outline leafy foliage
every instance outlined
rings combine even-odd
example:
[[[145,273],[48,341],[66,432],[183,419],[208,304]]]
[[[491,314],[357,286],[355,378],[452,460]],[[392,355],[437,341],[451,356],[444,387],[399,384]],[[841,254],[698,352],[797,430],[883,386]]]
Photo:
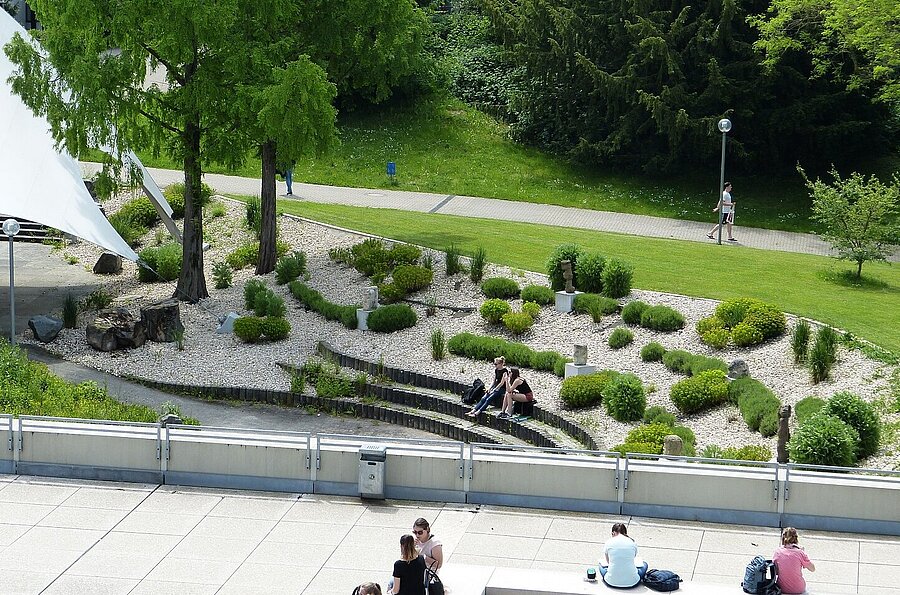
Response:
[[[790,458],[793,462],[805,464],[849,467],[855,465],[857,460],[857,445],[859,437],[856,431],[837,417],[821,412],[814,415],[801,424],[793,434],[788,444],[788,450]]]
[[[646,406],[646,398],[643,386],[639,378],[633,374],[628,373],[620,375],[611,382],[605,391],[604,398],[607,413],[618,421],[624,422],[642,419]]]
[[[600,322],[603,317],[615,313],[618,309],[618,302],[614,299],[596,294],[588,293],[582,293],[576,295],[573,301],[573,308],[576,313],[582,314],[586,313],[589,314],[594,322]]]
[[[307,272],[305,252],[300,251],[296,251],[288,255],[284,256],[278,260],[275,267],[276,277],[276,282],[281,285],[291,282]]]
[[[819,397],[809,396],[797,402],[794,408],[794,414],[798,423],[802,423],[820,411],[825,405],[825,401]]]
[[[448,350],[453,354],[483,361],[492,361],[495,357],[504,356],[507,364],[512,366],[532,368],[536,370],[551,371],[560,377],[564,376],[564,366],[568,359],[555,351],[543,351],[537,352],[522,343],[511,342],[495,337],[475,335],[471,333],[459,333],[451,338],[448,342]]]
[[[356,311],[359,306],[353,305],[346,306],[333,303],[324,298],[319,292],[299,281],[293,281],[288,286],[291,294],[301,302],[307,309],[311,309],[322,315],[327,319],[339,321],[347,328],[356,330],[358,321]]]
[[[540,305],[534,302],[524,301],[522,305],[521,311],[529,316],[533,319],[537,319],[540,314],[541,310]]]
[[[725,373],[720,370],[707,370],[699,374],[680,381],[672,387],[670,396],[673,403],[680,412],[687,414],[705,410],[718,405],[725,401],[728,395],[728,384]]]
[[[213,267],[213,271],[214,285],[216,289],[225,289],[231,286],[233,281],[232,269],[225,261],[217,261]]]
[[[414,326],[417,321],[417,316],[410,306],[406,304],[395,304],[380,307],[370,314],[367,321],[369,329],[376,332],[387,333],[393,332]]]
[[[825,404],[822,413],[835,416],[854,429],[858,435],[857,459],[864,459],[877,453],[880,444],[881,428],[881,421],[873,406],[859,397],[848,392],[839,392],[832,396]]]
[[[564,260],[570,260],[572,267],[572,272],[573,276],[572,283],[578,289],[579,283],[577,267],[577,262],[584,252],[577,244],[563,244],[556,247],[547,262],[547,272],[550,282],[552,291],[561,291],[565,289],[565,281],[560,263]]]
[[[147,247],[138,254],[140,258],[147,266],[138,266],[138,277],[141,282],[170,281],[177,279],[180,273],[182,264],[182,245],[173,242],[160,247]]]
[[[502,318],[503,325],[511,332],[515,335],[521,335],[532,327],[534,322],[533,318],[528,314],[524,312],[510,312],[503,315]]]
[[[588,293],[601,293],[603,289],[603,271],[606,261],[605,257],[598,253],[587,253],[580,256],[577,263],[577,269],[576,273],[579,282],[578,289]]]
[[[643,418],[644,424],[661,424],[669,426],[674,426],[676,422],[676,416],[661,406],[653,406],[646,409]]]
[[[629,330],[620,326],[612,332],[608,340],[608,345],[613,349],[620,349],[632,343],[634,338],[633,333]]]
[[[421,290],[431,285],[433,278],[433,271],[421,266],[409,264],[396,266],[392,273],[393,284],[406,294],[413,293]]]
[[[501,299],[487,299],[482,305],[479,310],[482,317],[491,324],[499,324],[502,320],[503,316],[513,311],[509,303]]]
[[[630,324],[639,325],[644,311],[650,306],[641,300],[635,300],[628,303],[623,307],[621,315],[625,323]]]
[[[495,277],[484,280],[481,285],[481,289],[485,296],[489,298],[509,299],[518,297],[520,293],[520,289],[518,283],[512,279],[501,277]]]
[[[528,285],[521,290],[520,295],[521,299],[525,302],[533,302],[542,305],[549,305],[554,303],[555,297],[554,291],[550,287],[535,285]]]
[[[625,297],[631,292],[631,288],[633,272],[633,267],[628,263],[615,257],[607,261],[602,273],[603,285],[603,291],[606,296],[617,299]]]
[[[594,406],[602,402],[604,392],[611,383],[618,377],[619,373],[612,370],[605,370],[591,374],[569,377],[563,381],[560,391],[560,398],[568,407],[579,408]]]
[[[276,341],[286,339],[290,332],[290,324],[286,319],[279,317],[267,317],[248,316],[241,317],[234,321],[234,334],[243,341],[249,343],[254,343],[259,341],[263,338],[272,341]]]

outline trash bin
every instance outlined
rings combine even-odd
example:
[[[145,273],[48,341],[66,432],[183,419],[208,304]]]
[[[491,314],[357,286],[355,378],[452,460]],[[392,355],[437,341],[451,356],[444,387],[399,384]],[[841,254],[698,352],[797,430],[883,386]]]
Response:
[[[384,499],[384,486],[386,451],[386,446],[364,445],[359,448],[359,471],[358,486],[360,498]]]

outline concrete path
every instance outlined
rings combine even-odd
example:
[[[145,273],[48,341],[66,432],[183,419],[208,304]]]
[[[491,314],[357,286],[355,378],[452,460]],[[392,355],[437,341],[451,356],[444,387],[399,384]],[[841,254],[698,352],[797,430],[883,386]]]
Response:
[[[705,235],[713,225],[715,216],[711,211],[708,223],[513,201],[452,195],[379,189],[349,188],[295,182],[293,186],[294,198],[312,202],[378,208],[383,208],[540,224],[642,236],[713,243]],[[820,255],[831,255],[830,246],[814,234],[788,232],[738,226],[734,229],[737,245],[754,248]],[[221,194],[259,195],[260,179],[216,174],[204,174],[204,181]],[[183,181],[183,171],[149,168],[150,173],[158,184],[164,187],[172,183]],[[285,183],[278,181],[276,190],[283,195],[286,191]],[[900,249],[889,260],[900,262]],[[96,168],[96,164],[84,163],[89,172]],[[723,244],[729,244],[723,236]]]
[[[410,532],[414,519],[424,516],[443,545],[445,568],[440,572],[452,595],[480,595],[496,567],[549,570],[580,578],[587,566],[595,566],[613,522],[625,522],[649,567],[673,570],[686,580],[683,591],[738,595],[745,566],[756,554],[770,557],[779,541],[779,529],[582,514],[473,505],[390,501],[382,502],[319,495],[242,492],[161,485],[114,483],[0,475],[0,591],[4,594],[138,594],[347,595],[363,581],[375,581],[385,586],[399,552],[399,535]],[[817,570],[806,574],[810,594],[900,594],[900,542],[895,538],[802,531],[800,539]],[[591,585],[578,593],[613,593],[601,585]]]

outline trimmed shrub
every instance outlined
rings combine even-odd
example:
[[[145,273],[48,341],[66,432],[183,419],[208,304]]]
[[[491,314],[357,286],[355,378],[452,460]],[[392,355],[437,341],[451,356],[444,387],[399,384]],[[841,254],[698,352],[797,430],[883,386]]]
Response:
[[[639,420],[643,416],[646,406],[646,399],[643,386],[639,378],[633,374],[628,373],[620,375],[609,384],[604,393],[604,400],[608,414],[618,421],[623,422]]]
[[[677,311],[665,305],[657,305],[645,309],[641,316],[640,325],[643,327],[662,332],[671,332],[683,328],[685,323],[683,315]]]
[[[696,440],[695,434],[689,427],[676,425],[671,428],[670,433],[682,438],[683,448],[682,455],[691,457],[696,456],[695,444]]]
[[[290,323],[285,318],[277,316],[268,316],[262,319],[261,329],[264,337],[271,341],[278,341],[286,339],[289,336],[291,329]]]
[[[691,374],[691,364],[693,363],[695,356],[684,350],[671,350],[664,353],[662,360],[667,369],[676,373]]]
[[[562,270],[559,263],[564,260],[569,260],[572,265],[573,278],[572,280],[573,284],[576,288],[580,287],[578,273],[578,260],[583,254],[582,250],[577,244],[572,243],[568,244],[563,244],[556,247],[547,262],[547,271],[551,286],[553,291],[561,291],[565,289],[565,281]]]
[[[722,321],[725,327],[730,329],[736,326],[743,321],[751,305],[763,303],[759,300],[754,298],[737,298],[721,302],[717,307],[715,311],[715,316]]]
[[[633,267],[629,264],[621,260],[613,258],[608,261],[604,267],[602,276],[603,280],[603,292],[607,297],[618,299],[627,296],[631,291],[631,287],[633,272]]]
[[[625,328],[619,327],[612,332],[608,340],[608,344],[610,348],[615,349],[623,348],[633,342],[634,337],[632,332]]]
[[[810,370],[813,383],[817,383],[825,380],[830,376],[830,372],[836,360],[837,344],[837,333],[830,327],[826,326],[820,328],[816,335],[814,343],[808,355],[808,363]]]
[[[219,261],[214,264],[212,270],[215,289],[226,289],[232,285],[233,279],[231,268],[224,261]]]
[[[264,292],[267,289],[265,283],[259,279],[251,279],[245,282],[243,291],[244,297],[244,304],[246,309],[251,310],[253,309],[257,294]]]
[[[744,461],[757,461],[766,462],[772,460],[772,452],[768,447],[760,445],[748,445],[740,447],[730,447],[724,448],[714,445],[708,445],[704,450],[702,456],[705,458],[713,458]]]
[[[123,217],[144,228],[150,228],[160,221],[159,216],[154,206],[146,196],[141,196],[123,203],[117,213],[118,217]]]
[[[606,389],[620,374],[612,370],[605,370],[596,373],[579,376],[571,376],[563,381],[560,391],[560,399],[568,406],[574,408],[590,407],[601,403]]]
[[[644,311],[650,306],[641,300],[634,300],[624,306],[621,314],[624,322],[630,324],[639,325]]]
[[[392,275],[393,285],[407,294],[419,291],[431,285],[433,278],[433,271],[424,267],[413,265],[399,265],[393,271]]]
[[[676,416],[663,407],[658,405],[647,408],[642,419],[645,424],[661,424],[669,426],[674,426],[676,422]]]
[[[712,329],[701,335],[701,341],[705,344],[713,348],[718,350],[726,348],[731,338],[731,333],[726,329],[720,328],[718,329]]]
[[[327,300],[317,291],[311,288],[299,281],[293,281],[288,286],[291,294],[303,304],[307,309],[311,309],[322,315],[328,320],[335,320],[340,322],[346,327],[350,329],[357,329],[357,305],[346,306],[333,303]]]
[[[536,352],[522,343],[511,342],[495,337],[475,335],[471,333],[459,333],[450,339],[448,343],[448,349],[450,353],[478,360],[491,361],[496,357],[501,355],[505,357],[507,364],[525,368],[529,367],[540,370],[552,371],[558,376],[563,377],[565,364],[570,359],[552,351]]]
[[[723,360],[702,355],[694,355],[690,365],[689,375],[696,376],[705,371],[710,370],[718,370],[727,375],[728,371],[728,366]]]
[[[541,308],[539,304],[532,302],[524,301],[520,310],[524,313],[528,314],[533,319],[537,319],[540,314]]]
[[[820,412],[808,419],[797,428],[787,445],[790,458],[794,463],[850,467],[855,465],[857,460],[858,436],[856,431],[837,417]]]
[[[391,257],[383,241],[375,238],[368,238],[350,248],[352,264],[360,273],[369,277],[378,274],[387,274],[390,270]]]
[[[700,319],[696,324],[695,328],[697,332],[701,337],[710,331],[715,330],[724,329],[725,327],[724,322],[719,318],[715,316],[711,316]]]
[[[826,402],[822,399],[814,396],[809,396],[797,402],[794,408],[794,414],[798,423],[803,423],[808,419],[819,412],[824,407]]]
[[[516,335],[520,335],[528,330],[533,326],[534,320],[530,315],[524,312],[510,312],[503,315],[502,318],[503,325],[511,332]]]
[[[840,419],[855,430],[858,435],[857,459],[864,459],[877,453],[880,444],[881,426],[880,418],[872,405],[854,394],[845,391],[834,394],[826,403],[822,411],[825,415],[832,415]]]
[[[679,382],[672,387],[670,396],[673,403],[681,413],[687,414],[705,410],[720,404],[728,398],[728,384],[725,373],[719,370],[708,370]]]
[[[498,324],[501,322],[504,315],[511,312],[512,308],[509,303],[501,299],[487,299],[482,305],[479,311],[482,317],[491,324]]]
[[[764,339],[764,335],[759,329],[745,322],[740,322],[732,329],[731,336],[732,340],[737,347],[745,347],[755,345],[761,343]]]
[[[587,293],[583,293],[575,296],[573,303],[573,308],[576,313],[581,314],[589,314],[594,322],[600,322],[604,316],[612,314],[616,312],[618,308],[618,301],[597,294]]]
[[[157,259],[159,247],[149,247],[142,250],[138,253],[139,259],[144,264],[138,266],[137,270],[138,280],[143,283],[154,282],[159,279],[156,271],[157,267]]]
[[[533,352],[530,358],[530,367],[536,370],[554,372],[557,362],[562,360],[564,363],[565,359],[559,352],[552,351],[540,351],[536,352]]]
[[[177,279],[180,275],[182,267],[183,255],[183,249],[181,245],[175,242],[172,242],[159,247],[156,258],[157,272],[162,281],[171,281]]]
[[[553,370],[554,374],[559,377],[564,377],[566,364],[574,361],[570,358],[566,357],[560,357],[554,365]]]
[[[234,321],[233,331],[235,335],[243,341],[249,343],[253,343],[259,341],[263,334],[262,319],[254,316],[248,316],[239,318]]]
[[[791,348],[795,364],[802,364],[806,362],[809,350],[809,343],[811,332],[811,328],[808,322],[804,319],[800,319],[794,327],[791,339]]]
[[[555,293],[550,287],[535,285],[528,285],[520,291],[520,296],[523,301],[536,303],[540,305],[549,305],[555,302]]]
[[[307,272],[305,252],[300,251],[296,251],[291,254],[284,256],[277,261],[275,269],[277,284],[282,285],[295,280]]]
[[[485,296],[489,298],[506,299],[510,299],[518,297],[520,293],[520,288],[517,282],[512,279],[501,277],[495,277],[484,280],[481,285],[481,289]]]
[[[737,405],[746,424],[751,430],[758,431],[764,436],[772,436],[776,434],[778,429],[778,412],[781,405],[780,401],[767,387],[757,380],[747,377],[734,380],[730,383],[728,389],[729,399]]]
[[[378,290],[379,302],[385,304],[393,304],[402,301],[406,296],[405,290],[392,283],[382,284],[377,286]]]
[[[379,307],[369,315],[367,322],[369,329],[376,332],[387,333],[393,332],[414,326],[417,321],[417,316],[410,306],[405,304],[396,304]]]
[[[763,340],[767,340],[779,336],[785,332],[786,328],[786,318],[784,314],[777,306],[766,303],[754,303],[748,308],[747,313],[743,321],[744,324],[748,324],[762,333]]]
[[[477,246],[473,253],[470,263],[470,280],[474,283],[479,283],[482,281],[486,264],[486,250],[481,246]]]
[[[661,361],[666,352],[665,348],[657,342],[650,342],[641,349],[640,356],[642,361],[646,362]]]
[[[412,266],[417,264],[422,254],[421,249],[415,245],[399,243],[393,244],[388,252],[388,258],[392,269],[402,265]]]
[[[598,253],[587,253],[579,256],[576,266],[577,271],[575,272],[579,283],[578,288],[579,290],[590,293],[601,293],[603,288],[603,283],[602,274],[606,261],[605,257]]]

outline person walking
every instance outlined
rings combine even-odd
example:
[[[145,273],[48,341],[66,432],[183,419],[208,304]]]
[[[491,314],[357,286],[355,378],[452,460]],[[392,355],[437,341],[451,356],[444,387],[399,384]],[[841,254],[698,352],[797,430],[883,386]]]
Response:
[[[716,232],[720,232],[722,226],[725,225],[727,232],[727,240],[733,242],[737,241],[733,234],[733,227],[735,203],[732,196],[732,185],[729,181],[724,184],[722,195],[718,204],[713,210],[713,212],[719,212],[719,222],[708,232],[707,237],[714,240]]]
[[[806,592],[806,583],[802,573],[803,568],[815,572],[815,565],[809,558],[802,547],[798,543],[798,535],[796,529],[792,527],[785,527],[781,535],[781,545],[774,553],[772,558],[777,568],[777,585],[785,595],[790,594],[801,594]]]

